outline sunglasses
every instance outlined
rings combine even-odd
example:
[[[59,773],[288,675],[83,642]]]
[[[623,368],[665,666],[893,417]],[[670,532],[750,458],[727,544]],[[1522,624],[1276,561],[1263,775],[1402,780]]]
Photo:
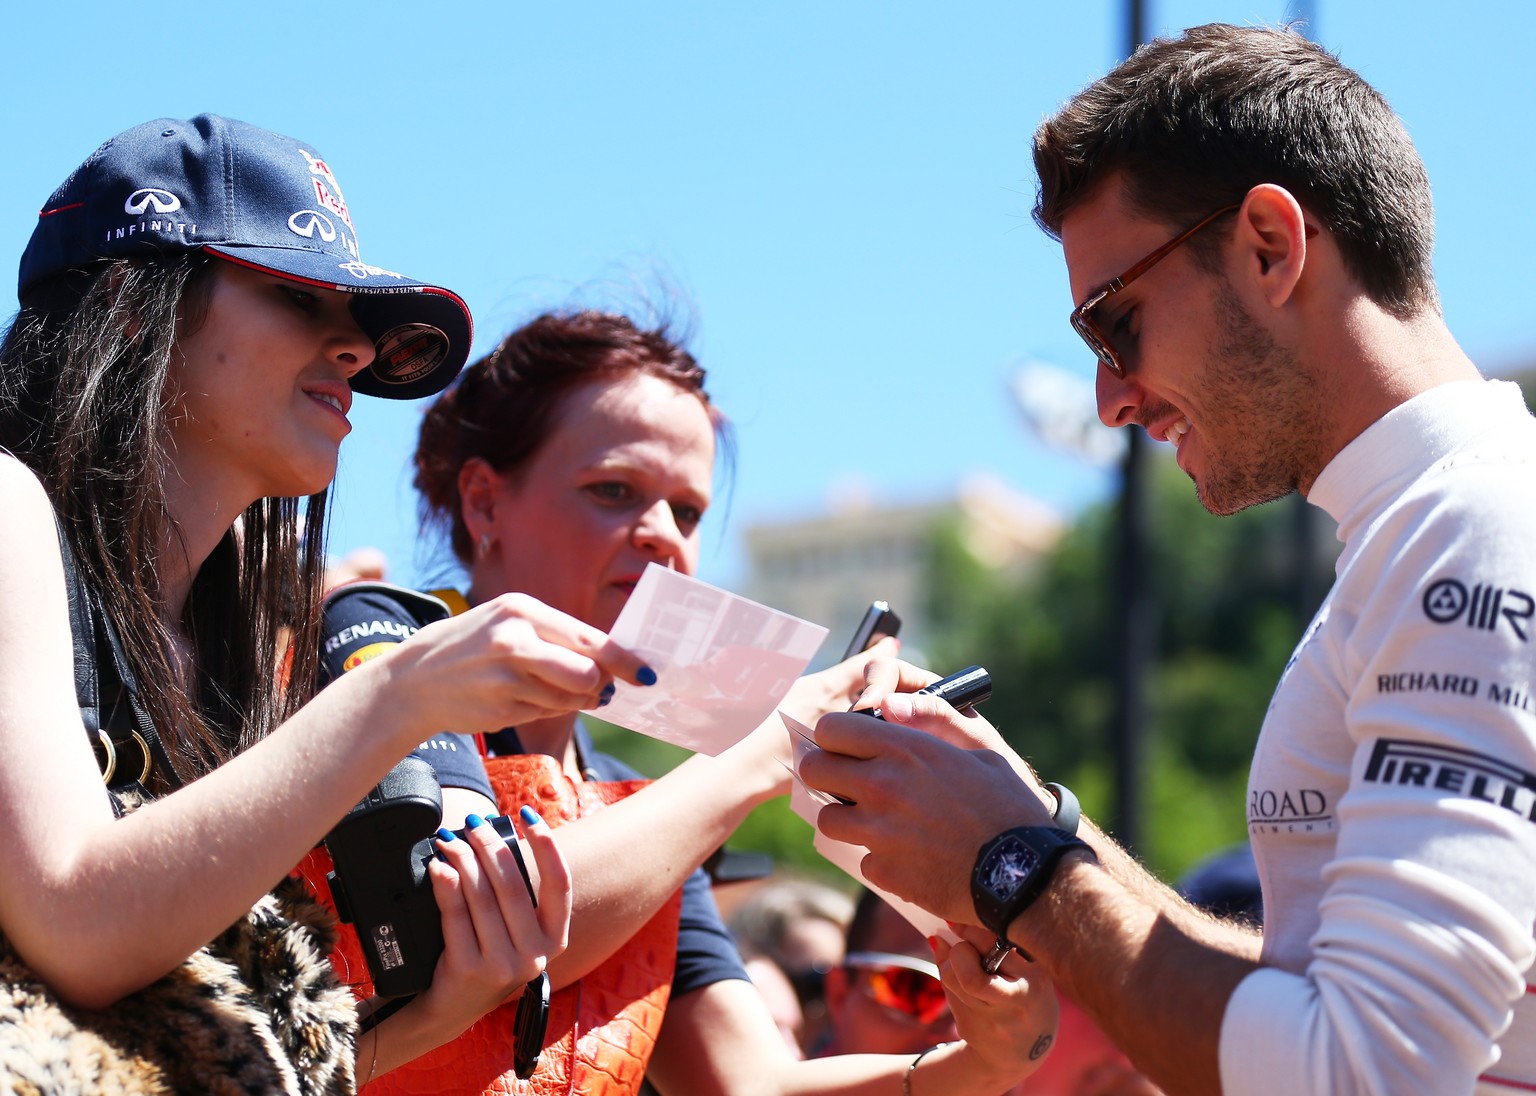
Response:
[[[850,969],[862,971],[866,974],[870,995],[875,1002],[922,1024],[931,1024],[948,1015],[950,1009],[935,963],[899,954],[876,952],[852,952],[845,956],[843,965]]]
[[[1098,326],[1092,315],[1094,309],[1148,271],[1203,229],[1221,217],[1240,208],[1237,203],[1223,208],[1208,216],[1143,258],[1120,275],[1091,293],[1069,316],[1071,325],[1108,371],[1117,378],[1124,378],[1126,371],[1123,359],[1108,337]]]

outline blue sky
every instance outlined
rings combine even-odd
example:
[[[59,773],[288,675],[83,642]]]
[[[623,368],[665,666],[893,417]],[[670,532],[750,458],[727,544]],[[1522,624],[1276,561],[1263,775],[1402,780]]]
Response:
[[[741,532],[751,524],[822,514],[829,494],[863,490],[878,504],[941,499],[969,474],[987,471],[1069,513],[1111,490],[1111,478],[1037,442],[1010,399],[1008,380],[1023,361],[1047,361],[1089,379],[1091,362],[1064,320],[1071,306],[1059,248],[1032,225],[1029,138],[1039,119],[1122,56],[1122,4],[1114,2],[725,2],[375,3],[69,6],[68,18],[43,5],[10,5],[3,21],[11,47],[0,85],[12,146],[0,183],[0,252],[15,264],[43,199],[103,138],[148,118],[216,111],[306,139],[335,167],[358,225],[364,259],[455,288],[476,312],[476,352],[541,308],[581,302],[631,307],[668,299],[695,322],[694,350],[710,373],[713,396],[737,424],[740,455],[731,501],[708,521],[702,577],[729,585],[742,577]],[[1437,272],[1449,322],[1467,351],[1492,374],[1534,361],[1525,216],[1536,176],[1528,76],[1536,4],[1310,1],[1316,36],[1382,90],[1404,119],[1428,165],[1438,212]],[[333,552],[368,543],[385,549],[397,579],[413,583],[441,570],[414,549],[415,506],[405,469],[421,407],[360,399],[344,454],[332,532]],[[1147,22],[1155,33],[1207,21],[1277,22],[1287,3],[1150,2]]]

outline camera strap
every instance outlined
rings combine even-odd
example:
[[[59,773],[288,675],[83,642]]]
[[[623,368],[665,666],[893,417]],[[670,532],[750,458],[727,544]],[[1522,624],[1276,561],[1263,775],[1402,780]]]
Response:
[[[163,743],[138,695],[137,683],[120,638],[94,591],[85,580],[61,523],[55,515],[65,580],[74,652],[74,674],[78,708],[108,789],[113,791],[142,790],[151,772],[156,770],[172,788],[181,786]]]
[[[404,996],[381,1000],[367,1015],[361,1017],[358,1027],[358,1035],[367,1033],[415,999],[415,993]]]

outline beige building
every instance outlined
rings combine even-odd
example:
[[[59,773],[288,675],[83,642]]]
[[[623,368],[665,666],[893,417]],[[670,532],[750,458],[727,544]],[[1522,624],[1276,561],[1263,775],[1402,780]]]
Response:
[[[745,535],[749,564],[746,593],[754,599],[830,628],[831,634],[814,665],[825,665],[839,654],[871,600],[885,599],[903,619],[902,637],[909,649],[920,649],[926,633],[926,578],[936,531],[952,523],[973,556],[997,568],[1025,569],[1056,544],[1066,526],[1060,515],[990,476],[977,476],[962,484],[952,499],[901,507],[881,507],[859,498],[835,499],[824,516],[748,528]]]

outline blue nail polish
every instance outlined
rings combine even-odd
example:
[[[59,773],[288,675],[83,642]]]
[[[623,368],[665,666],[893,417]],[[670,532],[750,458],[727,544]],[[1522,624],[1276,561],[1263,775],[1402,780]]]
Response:
[[[445,843],[453,842],[456,838],[455,832],[444,827],[439,827],[436,834],[437,839]]]
[[[616,684],[611,682],[601,691],[598,703],[598,707],[604,706],[611,702],[616,692]]]
[[[642,666],[636,673],[636,678],[642,685],[649,686],[654,685],[658,680],[656,672],[650,666]]]
[[[530,806],[526,805],[521,807],[519,814],[520,818],[525,825],[536,825],[542,822],[541,816]]]
[[[485,824],[485,819],[481,816],[472,812],[465,817],[465,826],[470,829],[477,828]]]

